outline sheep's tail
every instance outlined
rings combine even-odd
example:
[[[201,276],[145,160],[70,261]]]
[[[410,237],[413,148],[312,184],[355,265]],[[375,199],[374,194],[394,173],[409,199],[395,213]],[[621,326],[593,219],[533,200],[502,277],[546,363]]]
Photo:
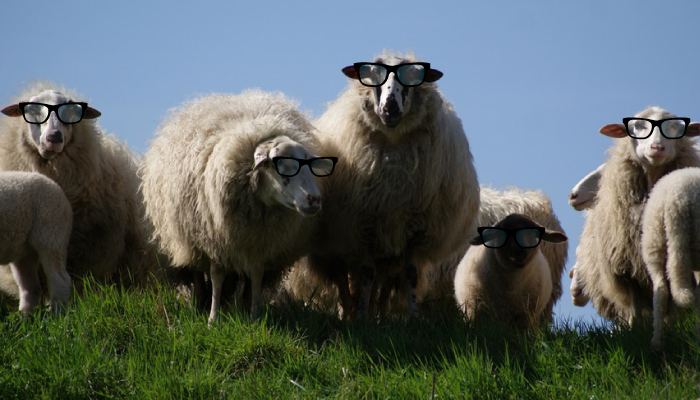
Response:
[[[674,303],[680,307],[685,308],[692,306],[695,300],[694,292],[695,286],[693,271],[692,256],[688,249],[693,249],[696,244],[693,243],[696,239],[695,235],[686,234],[680,234],[678,229],[670,229],[678,227],[672,227],[667,224],[666,228],[667,246],[668,246],[666,270],[667,278],[669,282],[670,290]],[[688,221],[694,221],[687,215],[675,216]],[[692,231],[681,230],[684,232],[690,232]]]

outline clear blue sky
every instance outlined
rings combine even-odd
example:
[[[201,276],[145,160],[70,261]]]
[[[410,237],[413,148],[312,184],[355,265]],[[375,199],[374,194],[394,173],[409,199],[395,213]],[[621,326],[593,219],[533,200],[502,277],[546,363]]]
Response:
[[[0,10],[0,104],[5,105],[26,80],[48,79],[75,89],[102,113],[100,126],[126,141],[134,150],[145,152],[156,128],[170,109],[199,94],[215,92],[238,93],[247,87],[281,91],[299,101],[302,108],[317,118],[348,83],[340,69],[357,61],[369,61],[383,49],[410,50],[445,74],[437,84],[461,116],[474,158],[480,183],[498,188],[510,185],[547,192],[570,240],[567,270],[575,263],[575,253],[585,216],[568,207],[567,194],[577,181],[601,163],[612,140],[597,133],[601,125],[616,123],[650,105],[659,105],[681,116],[700,121],[700,34],[698,20],[700,1],[595,1],[391,2],[351,2],[305,1],[301,2],[145,1],[4,2]],[[577,308],[570,303],[568,274],[562,283],[566,289],[556,308],[558,318],[597,318],[593,307]]]

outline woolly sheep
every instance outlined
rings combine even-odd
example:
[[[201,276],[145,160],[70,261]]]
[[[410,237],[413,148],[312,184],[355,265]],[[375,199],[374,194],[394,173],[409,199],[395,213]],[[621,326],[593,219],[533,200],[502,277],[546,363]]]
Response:
[[[641,255],[641,225],[642,213],[649,191],[661,177],[671,171],[688,166],[700,166],[700,160],[692,137],[700,135],[700,124],[694,123],[688,126],[684,137],[671,140],[662,136],[658,127],[654,128],[650,137],[643,139],[633,139],[627,136],[626,127],[622,124],[607,125],[600,130],[601,134],[620,139],[609,150],[610,155],[601,174],[596,201],[589,210],[577,252],[576,274],[585,295],[590,298],[599,314],[606,318],[633,325],[638,323],[641,317],[651,312],[651,283]],[[649,107],[635,116],[655,120],[676,117],[671,113],[659,107]]]
[[[496,190],[489,187],[482,186],[480,192],[480,204],[478,220],[478,226],[493,226],[511,214],[526,214],[546,228],[554,231],[565,232],[553,210],[551,202],[547,195],[540,191],[511,188],[504,190]],[[434,269],[432,274],[419,282],[418,298],[422,301],[434,301],[449,295],[449,301],[453,303],[454,280],[456,268],[464,255],[461,255],[450,262],[443,263],[440,268]],[[538,246],[551,268],[552,291],[543,314],[547,322],[552,320],[554,304],[561,296],[562,291],[561,282],[561,277],[564,270],[568,254],[568,243],[554,243],[545,241]],[[473,229],[469,235],[475,234],[477,230]]]
[[[677,306],[685,308],[696,302],[696,311],[700,316],[700,286],[696,286],[693,275],[694,270],[696,279],[700,277],[700,168],[686,168],[671,172],[659,180],[651,192],[643,213],[642,224],[642,255],[652,283],[653,291],[653,330],[652,347],[657,350],[663,349],[662,336],[663,323],[666,316],[669,288],[673,301]]]
[[[516,232],[522,229],[544,228],[528,216],[521,214],[511,214],[492,227],[510,231],[502,247],[494,248],[486,247],[483,239],[489,236],[477,235],[469,242],[471,246],[457,267],[454,283],[454,294],[458,305],[468,321],[474,321],[485,316],[514,326],[520,329],[531,329],[546,321],[544,312],[552,297],[552,269],[538,246],[525,248],[516,242]],[[545,229],[541,236],[541,240],[553,243],[561,243],[568,240],[563,233]],[[494,242],[487,239],[487,244]]]
[[[71,229],[73,215],[70,203],[61,189],[54,181],[40,174],[24,172],[0,172],[0,250],[0,263],[9,264],[19,294],[19,309],[26,317],[38,304],[42,293],[39,277],[39,264],[45,276],[52,312],[59,313],[69,297],[71,286],[71,279],[66,270],[66,258]]]
[[[258,317],[263,276],[272,281],[296,260],[305,254],[315,222],[312,216],[321,208],[321,195],[309,168],[304,166],[294,177],[283,177],[274,169],[273,158],[278,157],[314,158],[319,153],[317,141],[312,134],[313,128],[293,103],[282,95],[250,90],[238,95],[215,94],[196,99],[175,110],[162,124],[146,155],[142,174],[146,212],[154,226],[154,239],[176,268],[189,267],[210,272],[212,288],[211,322],[217,318],[220,305],[222,284],[227,272],[241,273],[251,279],[251,317]]]
[[[120,281],[126,285],[146,283],[155,260],[147,259],[148,245],[146,229],[143,223],[143,205],[138,188],[137,157],[113,136],[104,134],[95,121],[100,112],[89,106],[85,108],[80,123],[64,124],[57,118],[56,111],[50,112],[47,121],[41,125],[25,123],[18,103],[23,101],[38,102],[52,105],[81,100],[75,93],[47,82],[39,82],[30,86],[17,97],[12,104],[1,111],[12,118],[0,118],[0,170],[38,172],[51,178],[62,188],[72,207],[73,223],[67,258],[68,273],[75,277],[84,277],[90,273],[100,282]],[[7,266],[0,270],[0,280],[7,281],[11,272]],[[4,285],[4,290],[17,291]],[[76,286],[79,291],[82,287],[77,280]]]
[[[418,86],[406,87],[399,83],[395,73],[391,72],[382,86],[368,87],[361,84],[352,65],[341,70],[351,79],[349,86],[315,123],[325,150],[340,157],[343,161],[329,180],[326,204],[321,212],[319,229],[314,236],[315,245],[308,258],[299,264],[301,268],[309,268],[316,277],[333,284],[338,288],[343,313],[346,317],[367,315],[372,287],[398,274],[402,277],[407,295],[409,315],[416,315],[414,292],[418,274],[427,266],[465,252],[467,247],[462,238],[474,230],[479,201],[477,177],[468,143],[462,125],[453,108],[434,84],[443,74],[433,69],[425,71],[425,82]],[[373,61],[391,65],[417,61],[413,55],[404,56],[386,52]]]

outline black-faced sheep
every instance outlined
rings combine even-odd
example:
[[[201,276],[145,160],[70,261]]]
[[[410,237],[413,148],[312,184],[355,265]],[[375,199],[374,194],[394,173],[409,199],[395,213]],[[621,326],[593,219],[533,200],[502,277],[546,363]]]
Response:
[[[0,118],[0,170],[38,172],[54,180],[64,191],[73,209],[73,224],[67,259],[68,272],[75,278],[82,278],[91,273],[100,282],[121,282],[126,285],[146,283],[156,258],[149,259],[147,234],[143,221],[143,205],[139,191],[136,156],[113,136],[104,134],[94,120],[101,113],[89,106],[51,107],[80,101],[76,94],[49,83],[35,83],[16,98],[14,104],[3,109],[4,114],[13,118]],[[0,273],[9,274],[9,267],[4,267]],[[43,103],[47,107],[22,102]],[[79,279],[76,284],[79,291],[81,287]]]
[[[371,287],[399,274],[406,287],[409,315],[416,314],[414,292],[420,270],[466,251],[464,237],[474,230],[479,201],[479,188],[470,150],[462,125],[452,106],[443,96],[434,83],[443,73],[433,69],[423,69],[425,82],[418,86],[403,86],[394,72],[386,72],[384,85],[373,87],[364,86],[359,80],[358,71],[353,65],[342,70],[351,80],[349,86],[315,123],[326,153],[338,155],[343,161],[329,181],[326,203],[320,217],[320,227],[315,236],[315,245],[309,257],[300,265],[337,286],[344,314],[349,317],[357,310],[361,316],[367,313]],[[415,62],[415,57],[385,53],[376,58],[375,62],[392,66]]]
[[[653,286],[653,328],[652,347],[656,350],[663,349],[662,328],[667,314],[669,287],[672,299],[677,306],[687,308],[696,303],[696,311],[700,316],[700,286],[696,285],[695,278],[700,278],[700,168],[684,168],[672,172],[660,179],[652,190],[644,210],[642,221],[642,255]]]
[[[262,279],[276,281],[283,271],[306,252],[315,223],[313,216],[321,207],[321,194],[312,175],[329,175],[333,170],[333,162],[326,159],[303,167],[282,158],[289,157],[305,160],[316,158],[319,153],[317,142],[312,133],[313,128],[293,102],[280,95],[251,90],[238,95],[210,95],[191,101],[173,112],[162,124],[146,155],[142,175],[146,212],[154,226],[154,239],[176,267],[189,267],[209,272],[212,284],[211,322],[217,318],[220,305],[222,284],[227,271],[240,273],[251,279],[251,315],[254,319],[259,313]],[[296,167],[292,172],[286,169]]]
[[[38,305],[42,292],[39,275],[40,270],[44,272],[51,308],[54,313],[60,312],[64,304],[68,301],[71,288],[71,279],[66,270],[66,259],[73,215],[70,203],[61,189],[54,181],[40,174],[24,172],[13,171],[0,173],[0,252],[0,263],[9,264],[11,271],[11,276],[2,276],[3,287],[9,286],[9,292],[13,294],[12,285],[18,287],[19,309],[26,317]],[[12,279],[11,283],[5,280]]]
[[[541,240],[553,243],[561,243],[568,240],[563,233],[546,229],[529,217],[522,214],[511,214],[493,226],[480,228],[480,232],[470,242],[471,246],[457,267],[454,284],[454,292],[457,303],[468,321],[474,321],[484,317],[523,329],[531,329],[550,320],[545,316],[545,311],[552,298],[552,269],[538,246]]]
[[[610,155],[601,174],[597,196],[594,205],[589,209],[578,249],[575,271],[576,278],[581,285],[584,294],[591,299],[598,313],[606,318],[635,325],[642,316],[651,313],[652,303],[651,282],[642,258],[641,243],[641,221],[648,194],[659,179],[666,174],[677,169],[691,166],[700,167],[700,158],[692,137],[700,135],[700,124],[695,123],[687,126],[671,122],[663,123],[665,137],[659,127],[643,121],[629,121],[630,133],[635,136],[649,136],[645,138],[630,138],[625,124],[614,124],[603,127],[600,132],[605,135],[620,139],[609,151]],[[658,107],[650,107],[634,116],[655,121],[676,117],[671,113]],[[678,137],[684,131],[684,136]]]

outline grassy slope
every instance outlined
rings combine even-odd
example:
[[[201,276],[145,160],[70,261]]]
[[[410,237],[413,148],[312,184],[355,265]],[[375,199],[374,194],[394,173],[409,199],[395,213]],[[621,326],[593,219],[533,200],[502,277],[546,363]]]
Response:
[[[212,329],[207,328],[206,318],[178,299],[170,289],[127,294],[111,288],[101,288],[83,300],[76,301],[66,315],[58,318],[43,313],[26,320],[6,311],[0,317],[0,398],[319,398],[430,398],[433,394],[438,398],[635,398],[697,398],[700,394],[700,349],[693,340],[693,321],[684,321],[667,330],[667,352],[660,356],[649,351],[650,331],[613,331],[597,326],[578,327],[582,334],[568,326],[528,337],[517,337],[507,330],[489,326],[469,327],[451,316],[438,316],[430,320],[345,323],[332,317],[298,307],[270,309],[266,318],[252,323],[241,313],[226,317]]]

